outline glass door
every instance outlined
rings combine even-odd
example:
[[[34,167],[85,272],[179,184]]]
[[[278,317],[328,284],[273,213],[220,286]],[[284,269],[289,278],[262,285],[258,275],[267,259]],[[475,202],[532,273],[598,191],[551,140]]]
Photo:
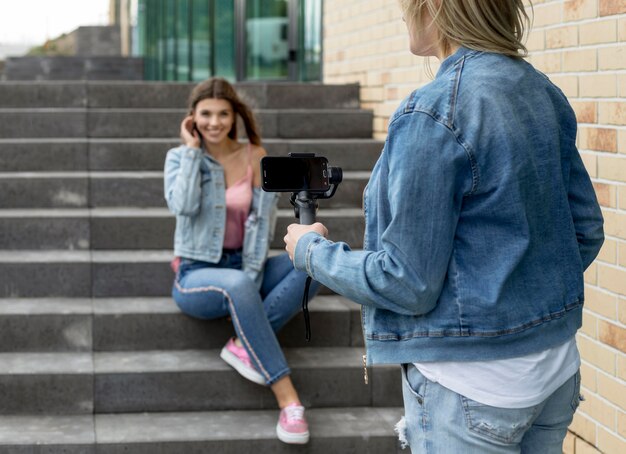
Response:
[[[297,25],[298,21],[297,0],[242,0],[239,4],[238,36],[240,45],[238,46],[238,80],[265,81],[297,80],[297,48],[298,44]]]

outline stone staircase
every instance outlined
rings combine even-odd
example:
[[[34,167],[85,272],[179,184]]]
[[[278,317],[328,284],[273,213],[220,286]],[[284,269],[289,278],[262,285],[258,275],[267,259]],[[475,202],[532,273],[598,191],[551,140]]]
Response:
[[[170,265],[174,220],[165,207],[162,192],[162,169],[166,150],[178,144],[178,128],[191,85],[135,82],[0,82],[0,453],[292,453],[395,453],[398,448],[393,426],[403,411],[398,367],[382,366],[369,369],[370,385],[364,385],[361,357],[364,352],[358,305],[326,290],[310,303],[313,341],[305,342],[303,317],[299,313],[279,335],[293,373],[292,377],[306,407],[311,430],[311,443],[300,447],[284,445],[275,438],[277,412],[271,392],[243,379],[219,358],[219,351],[233,331],[228,320],[198,321],[181,314],[169,297],[173,276]],[[359,109],[358,86],[243,84],[237,88],[255,106],[267,151],[272,155],[306,151],[326,155],[332,165],[344,168],[344,181],[333,199],[321,201],[318,217],[329,227],[333,239],[346,241],[356,248],[362,247],[361,194],[383,144],[371,139],[372,113]],[[277,233],[294,219],[286,195],[281,198]],[[282,250],[282,235],[277,234],[272,246],[275,252]]]

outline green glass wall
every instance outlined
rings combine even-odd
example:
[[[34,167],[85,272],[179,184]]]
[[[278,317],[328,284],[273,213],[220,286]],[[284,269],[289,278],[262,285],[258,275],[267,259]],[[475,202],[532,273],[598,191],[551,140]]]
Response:
[[[321,38],[322,0],[138,0],[136,4],[136,42],[133,46],[135,54],[144,57],[144,78],[148,80],[187,81],[199,81],[215,75],[234,81],[238,78],[245,80],[321,80],[322,43]],[[288,65],[296,63],[297,71],[289,70]],[[237,6],[244,15],[236,15]],[[238,59],[237,55],[244,55],[244,59]]]

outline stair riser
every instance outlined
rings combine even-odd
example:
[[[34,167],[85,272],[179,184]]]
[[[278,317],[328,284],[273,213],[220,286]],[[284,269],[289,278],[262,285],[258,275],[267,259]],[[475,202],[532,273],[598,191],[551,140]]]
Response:
[[[51,218],[0,218],[0,249],[10,250],[31,249],[50,250],[61,249],[84,250],[90,249],[105,250],[172,249],[176,219],[172,215],[163,217],[124,217],[114,218],[96,217],[89,219],[85,217]],[[318,220],[326,225],[331,233],[331,238],[340,238],[356,248],[361,248],[365,221],[361,218],[348,217],[334,217],[326,218],[322,209],[318,213]],[[283,237],[289,224],[297,222],[293,215],[279,217],[276,228],[276,234],[270,246],[275,249],[284,249]]]
[[[167,208],[163,193],[163,181],[162,177],[128,178],[71,177],[52,177],[48,178],[0,178],[0,194],[4,194],[0,201],[0,208],[72,208],[95,207],[132,207],[151,208],[156,207]],[[367,178],[351,179],[346,178],[340,185],[334,197],[319,202],[321,206],[327,208],[347,208],[360,206],[364,188],[367,183]],[[281,197],[279,207],[290,208],[290,193],[283,193]]]
[[[4,172],[19,171],[84,171],[88,170],[99,171],[163,171],[165,157],[168,150],[179,145],[180,141],[174,139],[155,142],[146,141],[126,142],[122,140],[99,141],[89,142],[85,139],[71,142],[22,142],[18,140],[0,142],[0,167]],[[362,140],[323,141],[309,140],[291,140],[278,141],[266,138],[263,143],[270,156],[285,156],[289,153],[303,153],[308,152],[327,157],[330,165],[341,168],[345,171],[367,171],[373,167],[383,146],[382,142]]]
[[[275,398],[269,389],[265,389],[240,377],[233,371],[213,372],[189,372],[138,374],[97,374],[95,381],[96,396],[95,403],[95,413],[182,411],[207,411],[261,409],[271,409],[276,407]],[[336,369],[293,369],[291,377],[303,403],[308,408],[314,408],[376,405],[372,400],[373,387],[364,384],[362,369],[345,367]],[[401,396],[399,385],[399,371],[394,369],[393,374],[371,370],[372,381],[381,381],[376,391],[386,390],[385,395],[376,396],[378,401],[385,401],[385,405],[401,405],[397,396]]]
[[[44,414],[52,415],[73,414],[91,414],[94,410],[93,398],[94,392],[94,382],[92,374],[51,374],[47,375],[35,374],[27,375],[0,375],[0,388],[3,392],[0,398],[0,415],[21,415]]]
[[[335,438],[317,440],[313,438],[305,448],[299,448],[292,445],[287,445],[277,440],[239,440],[180,442],[154,443],[131,443],[97,444],[97,454],[127,454],[131,452],[135,454],[178,454],[182,453],[189,454],[203,454],[207,453],[224,454],[240,454],[244,453],[265,454],[286,454],[298,452],[304,452],[310,454],[352,453],[367,454],[402,454],[397,445],[397,438],[393,436],[382,437],[370,436]]]
[[[92,316],[88,314],[30,314],[26,315],[0,315],[0,352],[92,352]]]
[[[186,108],[188,98],[195,83],[169,83],[151,82],[131,83],[115,82],[111,83],[85,82],[32,83],[28,84],[6,82],[0,84],[0,108],[74,107],[111,108]],[[318,85],[286,84],[275,85],[269,84],[247,84],[235,84],[236,90],[245,101],[256,108],[277,109],[309,108],[313,109],[326,108],[359,108],[359,85]]]
[[[239,376],[237,372],[229,369],[220,371],[131,373],[63,374],[0,375],[0,385],[5,392],[0,399],[0,415],[52,414],[75,414],[136,412],[192,411],[249,410],[275,409],[276,401],[272,392]],[[291,377],[303,403],[308,408],[348,407],[369,406],[401,406],[401,387],[399,369],[392,368],[369,369],[371,385],[364,384],[362,369],[347,365],[341,368],[292,368]]]
[[[86,137],[99,138],[169,138],[178,136],[181,121],[186,111],[167,111],[157,112],[146,110],[139,111],[125,110],[60,110],[42,112],[6,111],[0,112],[0,138],[82,138]],[[372,134],[372,113],[365,111],[347,111],[276,112],[261,111],[256,114],[262,136],[266,138],[370,138]],[[241,129],[242,137],[246,130]]]

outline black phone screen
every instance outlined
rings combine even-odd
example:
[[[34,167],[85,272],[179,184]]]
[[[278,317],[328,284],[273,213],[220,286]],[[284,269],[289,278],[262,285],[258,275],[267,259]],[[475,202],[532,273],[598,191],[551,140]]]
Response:
[[[295,192],[303,190],[318,192],[325,192],[329,189],[328,162],[325,157],[271,157],[267,156],[261,159],[261,170],[263,182],[262,187],[265,191],[272,192]]]

